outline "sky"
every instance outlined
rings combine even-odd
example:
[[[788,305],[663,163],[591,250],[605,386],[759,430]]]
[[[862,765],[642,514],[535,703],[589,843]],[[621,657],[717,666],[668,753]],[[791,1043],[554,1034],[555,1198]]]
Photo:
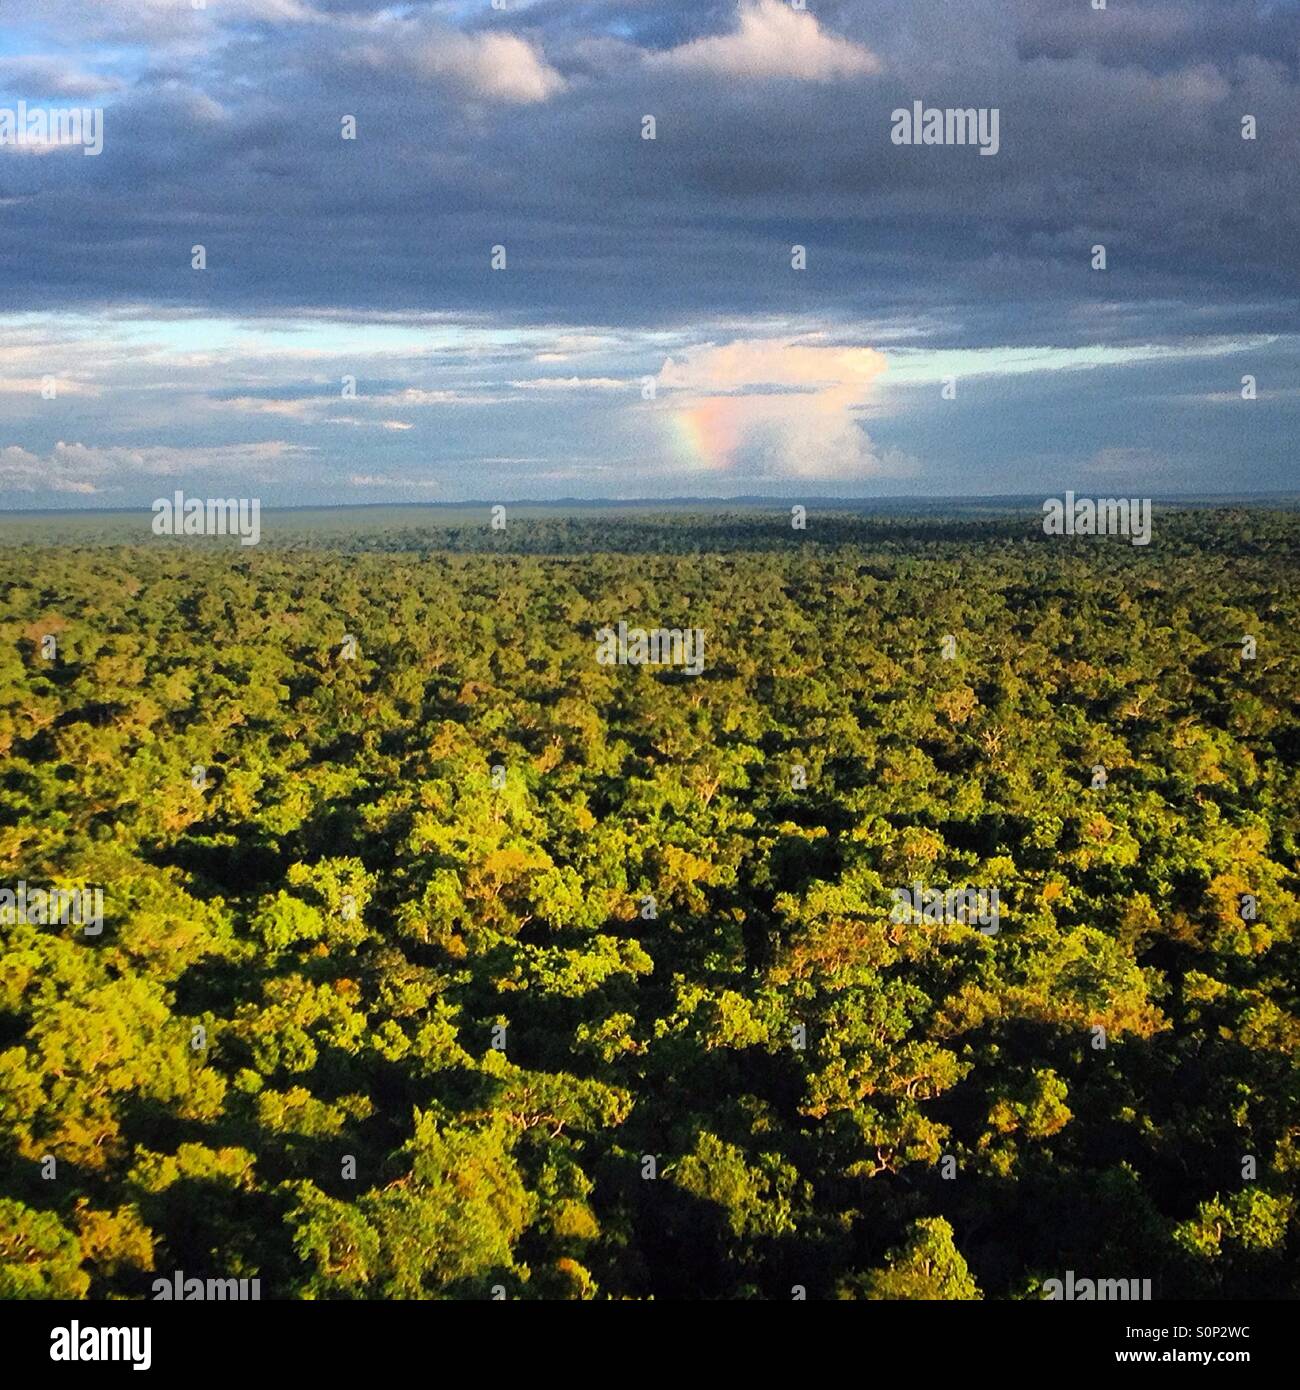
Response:
[[[0,40],[0,508],[137,507],[171,494],[260,497],[264,505],[573,498],[1149,495],[1296,491],[1300,372],[1300,0],[904,0],[494,0],[396,5],[346,0],[7,0]],[[934,108],[997,111],[998,146],[898,143],[895,111]],[[102,111],[102,150],[16,134],[20,101],[30,111]]]

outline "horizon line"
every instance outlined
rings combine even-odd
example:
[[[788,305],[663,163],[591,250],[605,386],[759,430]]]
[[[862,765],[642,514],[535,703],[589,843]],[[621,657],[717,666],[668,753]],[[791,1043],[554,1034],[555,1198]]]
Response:
[[[521,508],[562,506],[600,508],[699,505],[714,506],[725,503],[746,503],[779,507],[841,504],[857,507],[884,504],[1016,504],[1039,507],[1058,492],[982,494],[891,494],[868,497],[818,496],[804,500],[771,494],[687,495],[660,498],[650,497],[582,497],[465,499],[460,501],[372,501],[303,503],[282,505],[258,503],[263,512],[286,513],[317,511],[343,511],[383,508],[450,510],[501,506]],[[1268,501],[1300,503],[1300,490],[1217,493],[1151,493],[1152,505],[1200,504],[1205,505]],[[0,518],[43,515],[126,515],[151,510],[152,504],[139,504],[130,506],[0,507]],[[1065,489],[1083,497],[1119,495],[1124,489],[1103,489],[1080,493],[1075,489]]]

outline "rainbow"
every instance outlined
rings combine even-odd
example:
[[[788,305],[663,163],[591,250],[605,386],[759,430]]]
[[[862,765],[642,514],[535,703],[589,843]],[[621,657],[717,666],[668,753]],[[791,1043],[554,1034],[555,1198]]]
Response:
[[[688,409],[674,411],[669,420],[675,455],[687,466],[701,471],[724,470],[732,466],[740,434],[735,401],[724,396],[701,401]]]

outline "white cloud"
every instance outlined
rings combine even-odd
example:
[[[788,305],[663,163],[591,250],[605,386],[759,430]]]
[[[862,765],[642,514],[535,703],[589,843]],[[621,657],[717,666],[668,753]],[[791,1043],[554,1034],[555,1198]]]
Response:
[[[398,475],[350,474],[347,481],[353,487],[380,487],[437,489],[442,485],[435,479],[405,477]]]
[[[403,431],[411,429],[412,425],[406,422],[391,420],[369,420],[348,416],[342,417],[327,417],[322,423],[330,425],[340,425],[360,427],[380,428],[391,431]]]
[[[568,361],[575,357],[609,350],[620,346],[620,339],[613,334],[575,332],[558,335],[549,341],[546,348],[533,353],[533,360],[539,363]]]
[[[239,396],[222,398],[210,403],[220,408],[227,408],[249,413],[274,415],[297,419],[304,418],[322,403],[317,399],[305,398],[280,399],[276,398]]]
[[[471,390],[455,389],[431,389],[410,387],[399,391],[370,398],[373,402],[411,406],[462,405],[486,405],[500,403],[504,398]]]
[[[650,62],[688,71],[700,71],[740,78],[787,78],[816,81],[875,74],[882,70],[881,60],[866,47],[824,31],[812,13],[796,10],[782,0],[742,0],[739,9],[739,27],[733,34],[704,37],[651,57]]]
[[[569,378],[549,377],[509,381],[509,385],[515,389],[549,391],[580,391],[624,389],[628,383],[622,379],[609,377],[582,377],[574,376]]]
[[[305,447],[279,441],[174,448],[166,446],[97,446],[59,441],[49,453],[37,454],[14,444],[0,449],[0,490],[94,493],[140,478],[173,477],[197,471],[243,473],[264,477],[269,466],[296,462],[313,451]]]
[[[886,356],[873,348],[828,346],[775,339],[749,339],[722,346],[710,344],[689,349],[678,362],[667,358],[657,380],[667,391],[675,434],[688,444],[693,466],[710,470],[740,469],[755,476],[841,479],[905,475],[915,470],[912,460],[897,451],[880,451],[858,424],[856,413],[868,396],[872,383],[886,369]]]
[[[398,69],[417,77],[441,81],[465,97],[514,104],[538,103],[565,89],[567,83],[538,50],[519,35],[494,32],[466,34],[447,25],[386,20],[376,42],[364,46],[357,55],[364,64],[382,70]]]
[[[949,376],[1016,376],[1028,374],[1202,358],[1263,349],[1277,341],[1276,335],[1259,334],[1246,337],[1206,336],[1175,343],[1097,344],[1074,347],[1028,346],[995,346],[959,349],[917,349],[901,347],[891,351],[891,385],[931,384]]]
[[[848,389],[855,395],[887,367],[884,353],[865,347],[826,346],[782,339],[746,339],[723,346],[708,344],[687,349],[679,363],[667,358],[659,375],[660,383],[668,387],[724,391],[769,387],[819,391]]]

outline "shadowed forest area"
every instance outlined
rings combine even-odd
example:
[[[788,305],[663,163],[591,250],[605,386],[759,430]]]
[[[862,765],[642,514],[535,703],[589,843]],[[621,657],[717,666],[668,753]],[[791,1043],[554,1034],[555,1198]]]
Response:
[[[27,920],[0,923],[0,1297],[147,1298],[158,1277],[259,1277],[264,1298],[787,1298],[1038,1299],[1050,1278],[1151,1279],[1156,1299],[1299,1296],[1300,1024],[1297,1007],[1300,512],[1236,509],[1157,512],[1153,542],[1045,537],[1037,516],[816,515],[793,531],[788,512],[528,517],[493,533],[483,512],[434,527],[397,515],[320,527],[288,517],[259,548],[228,539],[37,544],[0,536],[0,886],[103,887],[103,931]],[[596,632],[619,621],[703,632],[704,671],[598,664]],[[891,915],[894,889],[997,887],[998,929]]]

